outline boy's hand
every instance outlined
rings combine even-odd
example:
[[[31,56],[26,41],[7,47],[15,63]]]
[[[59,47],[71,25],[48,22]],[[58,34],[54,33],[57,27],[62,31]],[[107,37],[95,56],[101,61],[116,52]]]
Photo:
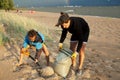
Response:
[[[23,54],[27,56],[31,55],[30,54],[28,50],[26,49],[22,49],[21,52],[21,54]]]
[[[21,52],[26,52],[30,47],[28,44],[27,47],[21,49]]]
[[[37,61],[39,60],[35,59],[35,63],[39,62]]]

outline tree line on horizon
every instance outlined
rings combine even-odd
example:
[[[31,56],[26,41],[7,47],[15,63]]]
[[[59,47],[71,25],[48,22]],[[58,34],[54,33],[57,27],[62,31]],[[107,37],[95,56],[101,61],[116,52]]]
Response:
[[[8,11],[12,9],[14,9],[14,1],[12,0],[0,0],[0,9],[4,9],[4,10]]]

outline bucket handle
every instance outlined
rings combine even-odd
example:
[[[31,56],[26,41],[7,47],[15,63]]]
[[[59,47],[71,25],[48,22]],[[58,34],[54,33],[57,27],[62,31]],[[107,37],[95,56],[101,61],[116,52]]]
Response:
[[[71,57],[71,55],[67,53],[71,53],[67,51],[68,50],[63,49],[61,50],[60,51],[64,53],[68,56]],[[72,51],[71,52],[72,54]]]

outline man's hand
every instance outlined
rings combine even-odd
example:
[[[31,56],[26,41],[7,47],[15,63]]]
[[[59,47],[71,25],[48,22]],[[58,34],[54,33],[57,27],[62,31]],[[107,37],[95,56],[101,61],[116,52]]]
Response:
[[[74,58],[76,58],[78,54],[77,52],[74,52],[71,57]]]
[[[58,47],[59,45],[59,50],[62,49],[63,45],[63,43],[59,43]]]

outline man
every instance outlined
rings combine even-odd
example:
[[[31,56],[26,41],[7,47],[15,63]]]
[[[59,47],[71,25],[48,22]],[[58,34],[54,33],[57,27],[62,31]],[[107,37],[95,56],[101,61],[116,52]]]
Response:
[[[45,44],[44,43],[45,39],[44,41],[44,37],[43,34],[42,34],[38,32],[33,29],[29,31],[28,31],[27,35],[26,35],[24,40],[23,45],[20,51],[21,55],[20,53],[20,59],[18,65],[17,63],[18,66],[22,64],[23,56],[26,55],[24,54],[29,55],[28,49],[33,46],[36,48],[35,62],[36,63],[37,63],[39,58],[42,51],[44,52],[46,57],[47,65],[49,65],[49,53],[47,48]]]
[[[62,48],[64,40],[65,40],[67,33],[68,32],[70,32],[72,34],[70,42],[70,49],[74,52],[71,57],[72,61],[72,63],[73,69],[76,65],[76,57],[78,52],[79,54],[79,66],[77,70],[76,69],[77,74],[81,74],[80,75],[82,74],[82,69],[83,63],[85,56],[84,54],[86,45],[88,40],[89,34],[89,27],[87,23],[83,18],[77,17],[69,17],[69,15],[67,13],[61,12],[61,14],[58,20],[58,23],[55,25],[57,26],[61,25],[62,31],[61,37],[59,43],[59,48]]]

